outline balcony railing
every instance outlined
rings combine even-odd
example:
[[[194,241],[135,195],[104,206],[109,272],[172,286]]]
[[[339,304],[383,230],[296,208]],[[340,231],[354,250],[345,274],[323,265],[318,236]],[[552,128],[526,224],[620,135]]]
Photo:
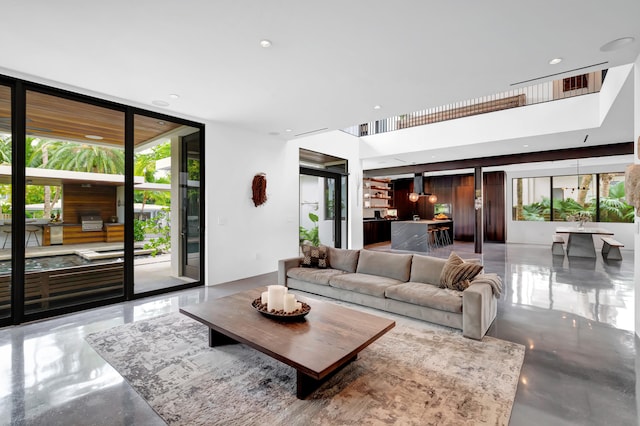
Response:
[[[427,109],[349,127],[342,130],[356,136],[364,136],[377,134],[459,118],[552,101],[599,92],[602,86],[607,70],[602,70],[520,88],[496,94]]]

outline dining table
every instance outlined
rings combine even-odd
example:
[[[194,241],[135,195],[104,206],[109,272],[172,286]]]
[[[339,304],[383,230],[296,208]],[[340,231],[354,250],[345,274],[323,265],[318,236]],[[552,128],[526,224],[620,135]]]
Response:
[[[599,227],[557,227],[555,231],[558,234],[569,234],[567,245],[567,256],[579,257],[596,258],[596,253],[593,238],[594,235],[614,235],[614,233],[606,229]]]

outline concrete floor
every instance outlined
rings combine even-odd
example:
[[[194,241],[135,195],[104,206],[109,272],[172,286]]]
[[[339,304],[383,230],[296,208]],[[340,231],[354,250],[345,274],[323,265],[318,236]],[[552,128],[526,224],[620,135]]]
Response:
[[[488,272],[496,272],[503,277],[506,292],[499,301],[498,316],[488,334],[495,337],[524,344],[527,350],[511,418],[511,425],[638,425],[635,392],[635,375],[638,343],[632,331],[634,319],[633,252],[623,251],[623,261],[605,263],[602,259],[570,261],[552,256],[550,246],[487,244],[482,257],[473,253],[473,245],[456,243],[453,248],[464,257],[481,257]],[[179,307],[253,287],[275,283],[277,274],[273,273],[216,286],[200,288],[110,306],[30,324],[0,329],[0,424],[45,424],[49,425],[94,424],[123,424],[150,425],[163,423],[140,396],[103,360],[83,340],[84,335],[121,324],[177,311]],[[442,257],[448,256],[451,248],[442,248],[431,254]],[[388,250],[383,244],[372,249]]]

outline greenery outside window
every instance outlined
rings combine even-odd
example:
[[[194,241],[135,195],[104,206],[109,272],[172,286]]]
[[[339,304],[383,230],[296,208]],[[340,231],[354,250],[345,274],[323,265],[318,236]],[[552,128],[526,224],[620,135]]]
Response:
[[[536,178],[519,178],[513,179],[513,220],[520,221],[549,221],[550,209],[550,177],[538,177]]]
[[[628,223],[633,222],[633,207],[626,203],[624,188],[624,173],[604,173],[598,174],[575,175],[513,179],[513,221],[559,221],[574,222],[578,220]],[[551,217],[551,206],[554,212]]]

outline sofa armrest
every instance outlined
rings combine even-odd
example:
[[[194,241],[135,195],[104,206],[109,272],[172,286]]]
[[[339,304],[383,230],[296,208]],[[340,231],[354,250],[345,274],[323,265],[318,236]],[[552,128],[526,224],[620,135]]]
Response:
[[[462,311],[463,317],[463,336],[479,340],[481,340],[497,315],[497,300],[494,296],[490,285],[478,283],[470,286],[463,291],[463,307]]]
[[[291,258],[283,259],[279,260],[278,265],[278,284],[281,285],[286,286],[287,278],[287,271],[292,268],[298,267],[301,263],[302,257]]]

